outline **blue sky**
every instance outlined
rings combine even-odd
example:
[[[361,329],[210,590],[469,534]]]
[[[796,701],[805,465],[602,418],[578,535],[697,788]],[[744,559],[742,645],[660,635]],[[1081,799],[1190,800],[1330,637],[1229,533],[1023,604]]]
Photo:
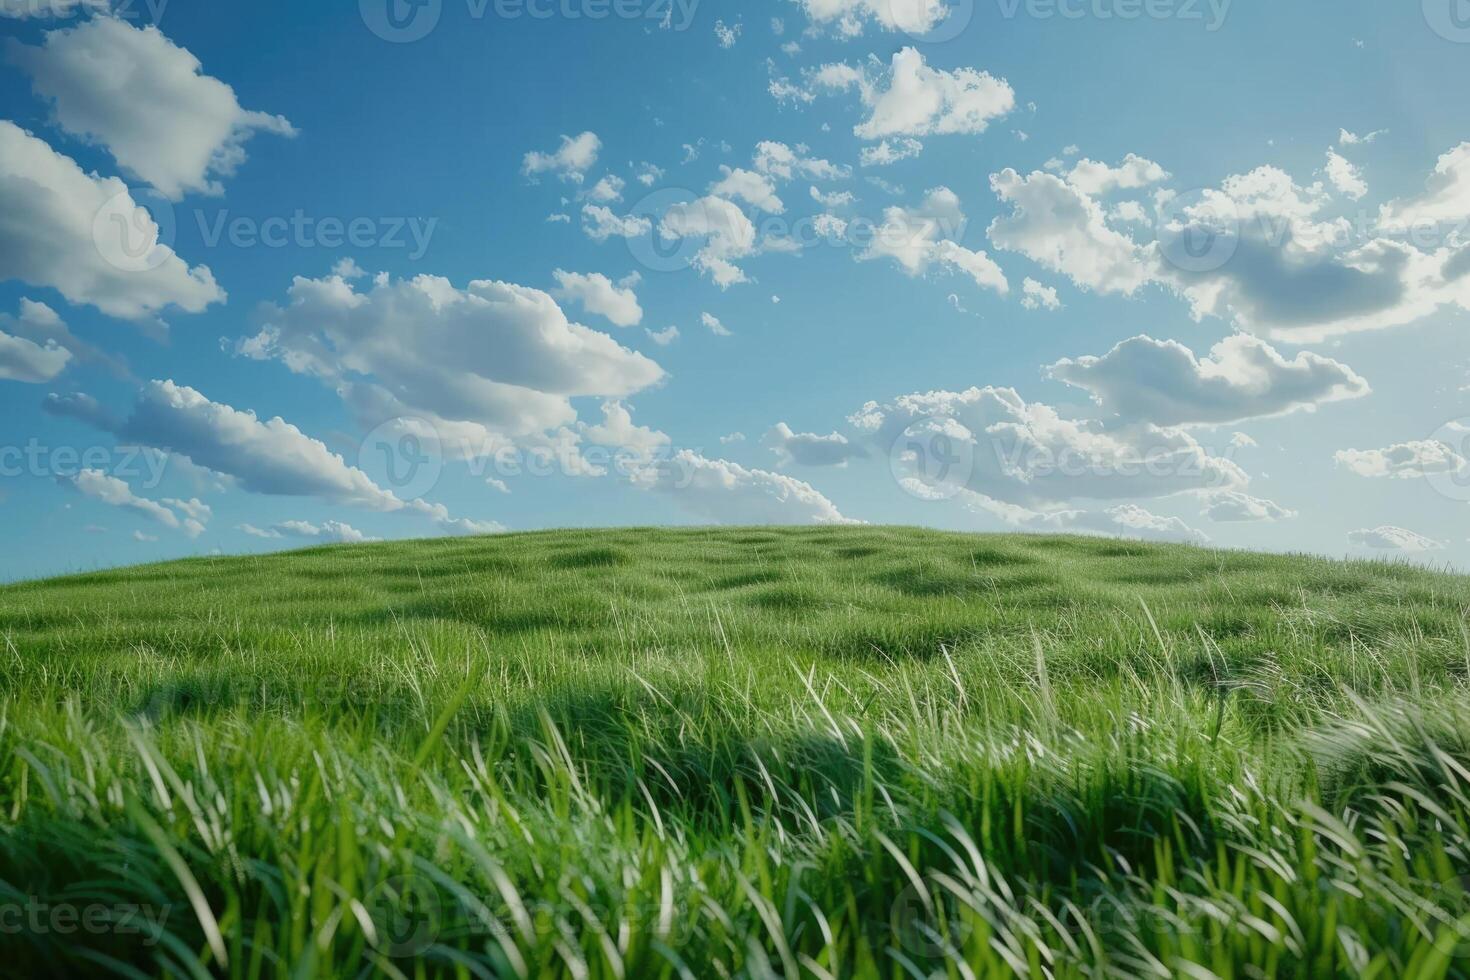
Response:
[[[6,530],[0,577],[17,578],[172,557],[273,549],[332,541],[618,524],[874,521],[975,530],[1056,530],[1466,564],[1470,488],[1470,103],[1470,8],[1461,0],[1322,4],[1168,0],[791,0],[766,4],[605,0],[206,4],[185,0],[0,0],[0,513]]]

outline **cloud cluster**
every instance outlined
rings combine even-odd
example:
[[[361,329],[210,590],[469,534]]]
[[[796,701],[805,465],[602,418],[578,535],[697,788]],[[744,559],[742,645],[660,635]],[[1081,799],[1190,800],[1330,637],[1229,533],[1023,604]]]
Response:
[[[957,197],[948,187],[939,187],[929,191],[921,204],[916,208],[890,207],[885,210],[883,223],[875,232],[867,248],[857,255],[859,259],[892,258],[911,276],[921,275],[935,267],[961,272],[973,280],[979,287],[992,289],[1003,295],[1009,293],[1009,285],[1002,270],[984,251],[971,251],[953,240],[963,234],[966,220]]]
[[[777,456],[778,466],[783,467],[792,464],[813,467],[846,466],[849,460],[866,457],[868,453],[862,446],[851,442],[843,434],[834,432],[827,435],[794,432],[786,422],[779,422],[766,433],[762,441]]]
[[[681,506],[701,518],[718,523],[768,525],[853,523],[842,515],[834,504],[809,484],[785,475],[757,469],[748,469],[730,461],[708,458],[688,450],[682,450],[670,457],[635,470],[630,478],[633,485],[645,490],[666,493]]]

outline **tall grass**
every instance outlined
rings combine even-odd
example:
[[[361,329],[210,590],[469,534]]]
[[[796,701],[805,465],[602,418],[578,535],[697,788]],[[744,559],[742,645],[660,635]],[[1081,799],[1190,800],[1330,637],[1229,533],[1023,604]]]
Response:
[[[865,528],[570,532],[326,549],[263,558],[205,559],[0,588],[0,970],[10,975],[614,977],[1362,976],[1432,978],[1470,973],[1469,581],[1412,568],[1066,538],[973,536]]]

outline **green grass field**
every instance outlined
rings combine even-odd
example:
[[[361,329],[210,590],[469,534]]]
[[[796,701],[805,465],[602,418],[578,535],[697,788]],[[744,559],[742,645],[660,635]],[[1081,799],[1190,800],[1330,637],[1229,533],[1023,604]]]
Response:
[[[0,971],[9,975],[506,977],[939,976],[1441,977],[1470,975],[1469,579],[1414,568],[1063,537],[958,535],[900,528],[572,531],[333,548],[264,557],[198,559],[0,588]]]

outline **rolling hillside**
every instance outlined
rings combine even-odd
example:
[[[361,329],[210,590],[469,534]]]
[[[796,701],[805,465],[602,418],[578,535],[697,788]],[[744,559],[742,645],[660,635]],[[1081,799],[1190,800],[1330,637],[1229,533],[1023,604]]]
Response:
[[[1469,579],[1415,568],[1067,537],[981,536],[867,527],[579,531],[338,547],[262,557],[196,559],[0,588],[0,912],[5,972],[21,975],[418,976],[1199,976],[1463,976],[1470,923]]]

